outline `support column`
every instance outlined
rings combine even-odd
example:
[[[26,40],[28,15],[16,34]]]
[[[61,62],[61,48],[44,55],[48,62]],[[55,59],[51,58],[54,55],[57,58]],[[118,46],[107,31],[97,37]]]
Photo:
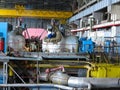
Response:
[[[6,84],[7,84],[8,78],[8,71],[7,73],[8,62],[3,62],[3,83]],[[8,88],[6,87],[4,88],[2,89],[4,90],[8,90]]]
[[[2,83],[7,84],[8,77],[7,68],[8,64],[7,66],[7,62],[4,62],[3,65],[3,80],[4,82]]]

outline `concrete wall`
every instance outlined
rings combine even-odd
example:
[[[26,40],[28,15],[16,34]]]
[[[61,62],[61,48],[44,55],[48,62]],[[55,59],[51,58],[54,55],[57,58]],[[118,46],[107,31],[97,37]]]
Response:
[[[117,5],[112,5],[111,8],[111,20],[115,20],[113,21],[117,20],[120,20],[120,5],[119,4]]]
[[[103,13],[101,12],[95,12],[94,11],[93,16],[95,19],[96,24],[100,24],[103,19]]]

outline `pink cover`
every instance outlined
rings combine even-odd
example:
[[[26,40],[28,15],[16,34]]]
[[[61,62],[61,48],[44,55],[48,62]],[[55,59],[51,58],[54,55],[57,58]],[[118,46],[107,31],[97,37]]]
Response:
[[[45,38],[47,34],[47,30],[40,28],[27,28],[28,34],[29,32],[29,36],[28,35],[25,29],[25,31],[23,31],[23,36],[27,39],[28,39],[30,35],[30,39],[32,35],[33,36],[37,37],[38,35],[38,37],[41,36],[40,40],[41,38],[41,40]]]

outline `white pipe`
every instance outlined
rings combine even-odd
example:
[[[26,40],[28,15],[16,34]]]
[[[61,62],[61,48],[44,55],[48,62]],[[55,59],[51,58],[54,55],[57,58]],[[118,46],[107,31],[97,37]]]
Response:
[[[57,83],[64,84],[65,81],[67,83],[65,84],[71,87],[77,88],[81,89],[79,88],[87,88],[87,90],[91,90],[91,88],[107,88],[114,87],[112,88],[116,87],[114,88],[119,87],[120,87],[120,78],[94,78],[80,77],[69,77],[68,79],[64,79],[65,77],[66,76],[61,73],[61,75],[57,76],[59,75],[55,74],[53,80],[52,79],[48,79],[50,80],[54,83]],[[45,77],[48,78],[50,77]],[[62,82],[59,82],[60,81]]]
[[[18,83],[20,84],[0,84],[0,87],[35,87],[36,89],[36,87],[40,88],[45,87],[50,87],[62,89],[67,90],[74,90],[74,88],[72,87],[60,85],[54,84],[24,84]]]
[[[70,77],[68,81],[68,86],[76,87],[80,88],[78,87],[84,87],[88,86],[89,89],[91,89],[91,85],[93,85],[93,88],[105,88],[116,87],[120,87],[120,78],[88,78],[84,77],[86,78],[78,77]]]
[[[80,82],[78,77],[71,77],[68,79],[68,86],[79,88],[87,88],[87,90],[91,90],[92,86],[90,83],[83,80],[80,80]],[[78,81],[77,79],[78,78]]]

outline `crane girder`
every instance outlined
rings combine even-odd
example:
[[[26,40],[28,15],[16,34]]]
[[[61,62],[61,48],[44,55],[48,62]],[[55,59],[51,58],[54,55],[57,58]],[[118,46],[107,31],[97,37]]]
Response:
[[[45,10],[47,11],[43,10],[33,10],[19,9],[0,9],[0,17],[31,17],[42,18],[46,18],[44,19],[49,18],[55,18],[62,19],[60,18],[66,19],[72,16],[73,13],[72,12],[62,11],[51,11],[47,10],[49,11]]]

